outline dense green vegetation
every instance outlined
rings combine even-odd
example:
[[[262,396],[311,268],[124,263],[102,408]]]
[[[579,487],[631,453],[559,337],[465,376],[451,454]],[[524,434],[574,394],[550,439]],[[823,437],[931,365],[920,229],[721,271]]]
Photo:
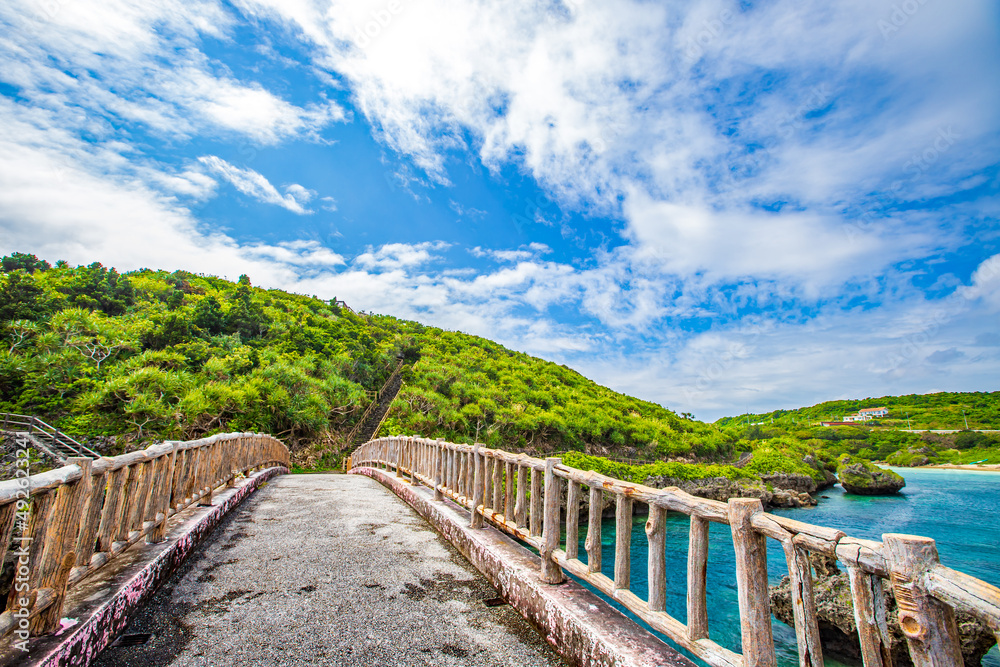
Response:
[[[367,391],[383,380],[396,356],[395,340],[360,317],[313,298],[254,288],[245,276],[237,283],[183,272],[143,271],[122,275],[97,263],[84,267],[50,266],[18,255],[2,260],[6,272],[0,279],[0,330],[6,343],[0,350],[0,410],[39,415],[72,434],[82,436],[129,434],[135,439],[190,438],[225,430],[261,430],[287,438],[292,444],[329,439],[367,402]]]
[[[589,380],[569,368],[509,350],[485,339],[458,333],[429,329],[414,336],[422,357],[405,376],[405,382],[386,424],[386,432],[430,434],[456,442],[481,442],[489,446],[540,451],[596,449],[640,454],[647,459],[692,452],[707,457],[731,455],[733,442],[710,425],[683,418],[662,406],[614,392]]]
[[[0,289],[0,410],[38,415],[80,437],[126,434],[132,439],[191,438],[227,430],[258,430],[273,433],[297,448],[305,445],[340,450],[344,438],[401,357],[407,364],[403,386],[381,432],[404,432],[531,451],[579,450],[620,451],[650,457],[693,452],[699,456],[722,457],[732,455],[734,441],[713,426],[683,418],[658,405],[613,392],[567,368],[507,349],[484,339],[378,315],[359,315],[318,298],[253,287],[245,275],[237,283],[192,273],[142,270],[122,275],[97,263],[86,266],[51,265],[32,256],[16,253],[3,259]]]
[[[944,393],[913,395],[851,401],[833,401],[795,410],[780,410],[771,413],[722,418],[715,424],[738,440],[772,445],[786,454],[801,453],[811,450],[821,453],[822,460],[827,463],[845,454],[858,458],[904,466],[946,463],[1000,463],[1000,433],[984,433],[963,429],[955,433],[908,432],[905,416],[908,412],[913,428],[942,428],[957,416],[963,427],[962,414],[964,409],[972,429],[1000,429],[1000,392]],[[881,407],[890,408],[889,417],[848,426],[824,427],[817,424],[818,420],[839,419],[864,407]]]
[[[890,427],[907,411],[916,425],[945,425],[965,408],[971,426],[996,426],[1000,394],[943,394],[831,402],[809,408],[702,423],[653,403],[620,394],[592,382],[571,369],[520,353],[485,339],[381,315],[359,314],[319,298],[254,287],[246,275],[236,282],[185,272],[142,270],[121,274],[98,263],[75,267],[17,253],[0,259],[0,410],[34,414],[78,437],[117,436],[126,444],[165,438],[192,438],[232,429],[271,432],[310,456],[297,458],[302,465],[330,465],[349,444],[346,438],[400,359],[405,363],[402,386],[379,433],[411,433],[534,453],[576,452],[659,461],[674,472],[620,471],[622,475],[753,476],[776,472],[807,474],[821,482],[841,454],[904,465],[951,461],[1000,460],[1000,437],[970,432],[946,436],[906,433]],[[893,421],[832,429],[814,425],[816,420],[874,405],[888,405]],[[738,473],[683,465],[733,463],[746,451],[754,456]]]
[[[790,410],[781,410],[760,414],[748,414],[720,419],[716,423],[722,427],[759,424],[773,425],[788,429],[825,421],[837,421],[864,408],[887,407],[890,415],[870,423],[884,428],[925,430],[944,429],[1000,429],[1000,391],[992,392],[944,392],[847,400],[828,401],[811,406]]]
[[[667,477],[684,480],[701,479],[715,477],[722,477],[733,480],[744,479],[753,479],[757,476],[746,470],[731,465],[715,464],[692,464],[677,462],[661,462],[635,465],[613,461],[606,458],[587,455],[577,452],[568,452],[562,455],[563,463],[574,468],[594,471],[606,476],[635,483],[642,483],[650,477]]]

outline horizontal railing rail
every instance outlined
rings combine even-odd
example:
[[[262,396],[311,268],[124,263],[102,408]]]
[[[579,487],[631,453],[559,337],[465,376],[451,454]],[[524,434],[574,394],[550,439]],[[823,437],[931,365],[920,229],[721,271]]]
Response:
[[[0,621],[0,640],[13,633],[22,641],[32,636],[48,633],[58,628],[67,591],[144,537],[147,544],[164,540],[168,518],[194,503],[210,506],[214,490],[223,485],[233,486],[237,477],[264,468],[289,465],[289,453],[285,445],[271,436],[251,433],[229,433],[187,442],[168,442],[112,458],[70,458],[68,466],[35,475],[26,475],[27,456],[18,457],[18,478],[0,482],[0,563],[13,542],[15,547],[14,578]]]
[[[542,582],[556,584],[564,580],[563,569],[623,604],[632,613],[713,667],[772,667],[776,665],[766,558],[768,538],[780,542],[791,582],[794,622],[800,667],[824,667],[809,555],[813,553],[835,558],[847,568],[864,667],[891,667],[889,624],[885,611],[883,580],[889,579],[899,607],[898,619],[915,667],[963,665],[954,610],[966,610],[1000,634],[1000,588],[940,565],[934,541],[920,536],[885,534],[882,542],[853,538],[838,530],[766,513],[758,499],[732,499],[727,503],[692,496],[674,487],[657,489],[565,466],[558,458],[541,459],[487,448],[407,436],[391,436],[368,441],[354,452],[347,468],[379,467],[433,489],[435,501],[447,498],[471,510],[471,527],[483,527],[484,521],[539,549]],[[730,526],[736,558],[736,580],[741,623],[742,653],[733,652],[710,639],[707,608],[708,527],[711,522]],[[668,511],[689,515],[686,623],[666,613],[665,518]],[[632,503],[647,503],[650,512],[646,523],[648,594],[644,600],[631,591]],[[602,517],[606,495],[613,497],[616,519],[613,578],[602,573]],[[589,505],[584,545],[586,562],[579,559],[580,514],[585,499]]]

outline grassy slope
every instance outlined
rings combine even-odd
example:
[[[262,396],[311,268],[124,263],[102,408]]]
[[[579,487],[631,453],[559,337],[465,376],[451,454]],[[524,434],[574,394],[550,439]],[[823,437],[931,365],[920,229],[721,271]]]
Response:
[[[755,451],[752,473],[774,471],[819,474],[801,462],[807,453],[829,467],[842,452],[876,460],[908,446],[925,444],[917,436],[890,431],[809,428],[799,422],[830,409],[833,402],[776,415],[775,425],[743,427],[738,418],[707,424],[684,418],[662,406],[614,392],[563,366],[508,349],[490,340],[379,315],[358,315],[316,298],[183,272],[139,271],[121,277],[101,266],[38,268],[32,273],[7,267],[0,275],[0,334],[7,343],[0,349],[0,410],[37,414],[76,435],[128,435],[132,441],[161,438],[190,438],[226,430],[260,430],[282,436],[296,449],[326,450],[332,457],[312,463],[328,464],[401,355],[408,363],[403,388],[380,432],[403,432],[538,453],[571,450],[643,459],[681,458],[717,463],[732,463],[741,452]],[[974,395],[990,400],[976,402],[969,419],[985,419],[996,402],[996,394]],[[924,402],[940,414],[956,405],[938,398]],[[895,411],[891,397],[846,406],[885,404]]]
[[[0,347],[0,410],[38,414],[73,434],[84,436],[130,434],[133,439],[190,438],[226,430],[262,430],[284,437],[294,446],[323,446],[336,449],[401,355],[410,362],[402,391],[382,432],[405,432],[540,452],[589,449],[650,457],[694,452],[704,456],[728,456],[732,442],[713,426],[684,419],[661,406],[613,392],[567,368],[510,350],[484,339],[385,316],[355,314],[318,299],[185,272],[141,271],[121,276],[99,265],[8,271],[0,275],[0,333],[10,346]]]
[[[914,429],[951,429],[964,427],[963,409],[971,429],[1000,429],[1000,392],[942,392],[923,395],[892,396],[845,401],[831,401],[793,410],[781,410],[770,413],[723,418],[715,422],[723,431],[736,434],[742,439],[762,443],[776,443],[784,451],[799,447],[816,449],[828,456],[837,457],[846,454],[872,460],[882,460],[898,466],[931,463],[967,463],[984,460],[989,463],[1000,463],[1000,435],[966,431],[950,434],[910,433],[902,430],[907,428],[906,415]],[[864,407],[881,407],[890,408],[890,417],[855,426],[825,427],[815,425],[822,420],[839,419]]]
[[[829,401],[793,410],[777,410],[769,413],[745,415],[720,419],[716,423],[723,427],[740,424],[764,422],[769,425],[773,422],[782,426],[831,420],[840,420],[846,415],[856,413],[860,408],[887,407],[890,411],[889,417],[877,421],[881,427],[907,429],[907,414],[911,429],[963,429],[967,418],[969,429],[1000,429],[1000,391],[991,393],[981,392],[945,392],[848,400]]]

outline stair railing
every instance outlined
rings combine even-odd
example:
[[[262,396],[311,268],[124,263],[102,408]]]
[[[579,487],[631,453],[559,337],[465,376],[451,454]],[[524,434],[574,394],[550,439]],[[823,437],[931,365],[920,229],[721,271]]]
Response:
[[[348,435],[345,441],[350,445],[364,426],[372,412],[378,405],[386,389],[401,372],[404,363],[404,359],[400,358],[395,368],[381,388],[376,392],[374,398]],[[379,423],[379,428],[386,417],[384,414],[382,419]]]
[[[51,443],[69,450],[73,455],[97,458],[100,454],[84,445],[70,436],[53,427],[37,417],[10,413],[1,413],[3,417],[3,431],[10,431],[19,430],[26,431],[29,435],[47,440]],[[56,451],[54,454],[58,456],[60,452]]]

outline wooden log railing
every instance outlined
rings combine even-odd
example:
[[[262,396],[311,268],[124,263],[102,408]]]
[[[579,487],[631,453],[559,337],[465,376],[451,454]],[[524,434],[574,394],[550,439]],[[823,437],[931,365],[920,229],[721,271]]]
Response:
[[[213,491],[221,486],[233,486],[238,476],[273,466],[288,466],[288,448],[272,436],[250,433],[228,433],[188,442],[167,442],[139,451],[110,458],[71,458],[68,465],[52,471],[0,482],[0,563],[14,539],[14,578],[0,621],[0,640],[14,633],[17,640],[48,633],[58,628],[67,591],[144,537],[147,544],[164,540],[168,518],[194,503],[211,505]]]
[[[791,582],[794,622],[800,667],[824,667],[814,596],[810,552],[836,558],[848,571],[864,667],[891,667],[888,623],[900,623],[915,667],[959,667],[963,664],[953,611],[961,609],[981,619],[1000,636],[1000,588],[940,565],[933,539],[909,535],[885,534],[882,542],[853,538],[838,530],[766,513],[757,499],[732,499],[727,503],[694,497],[674,487],[656,489],[565,466],[558,458],[541,459],[494,449],[407,436],[390,436],[369,441],[353,452],[348,469],[366,466],[394,470],[397,477],[408,476],[410,483],[429,485],[438,501],[446,498],[471,509],[471,528],[483,527],[484,521],[539,550],[542,582],[561,583],[565,570],[621,603],[632,613],[713,667],[774,667],[776,663],[767,576],[767,539],[776,540],[781,546]],[[733,652],[709,638],[706,573],[709,523],[728,525],[733,536],[743,652]],[[665,519],[667,512],[681,512],[690,518],[687,570],[687,623],[665,613]],[[630,552],[633,502],[648,504],[647,539],[648,594],[644,600],[632,592],[629,578],[634,564]],[[614,579],[602,574],[602,512],[606,495],[613,498],[616,510]],[[580,505],[584,498],[589,498],[585,544],[587,563],[579,560]],[[899,608],[898,619],[886,619],[883,580],[890,580]],[[564,525],[559,508],[566,507]]]

